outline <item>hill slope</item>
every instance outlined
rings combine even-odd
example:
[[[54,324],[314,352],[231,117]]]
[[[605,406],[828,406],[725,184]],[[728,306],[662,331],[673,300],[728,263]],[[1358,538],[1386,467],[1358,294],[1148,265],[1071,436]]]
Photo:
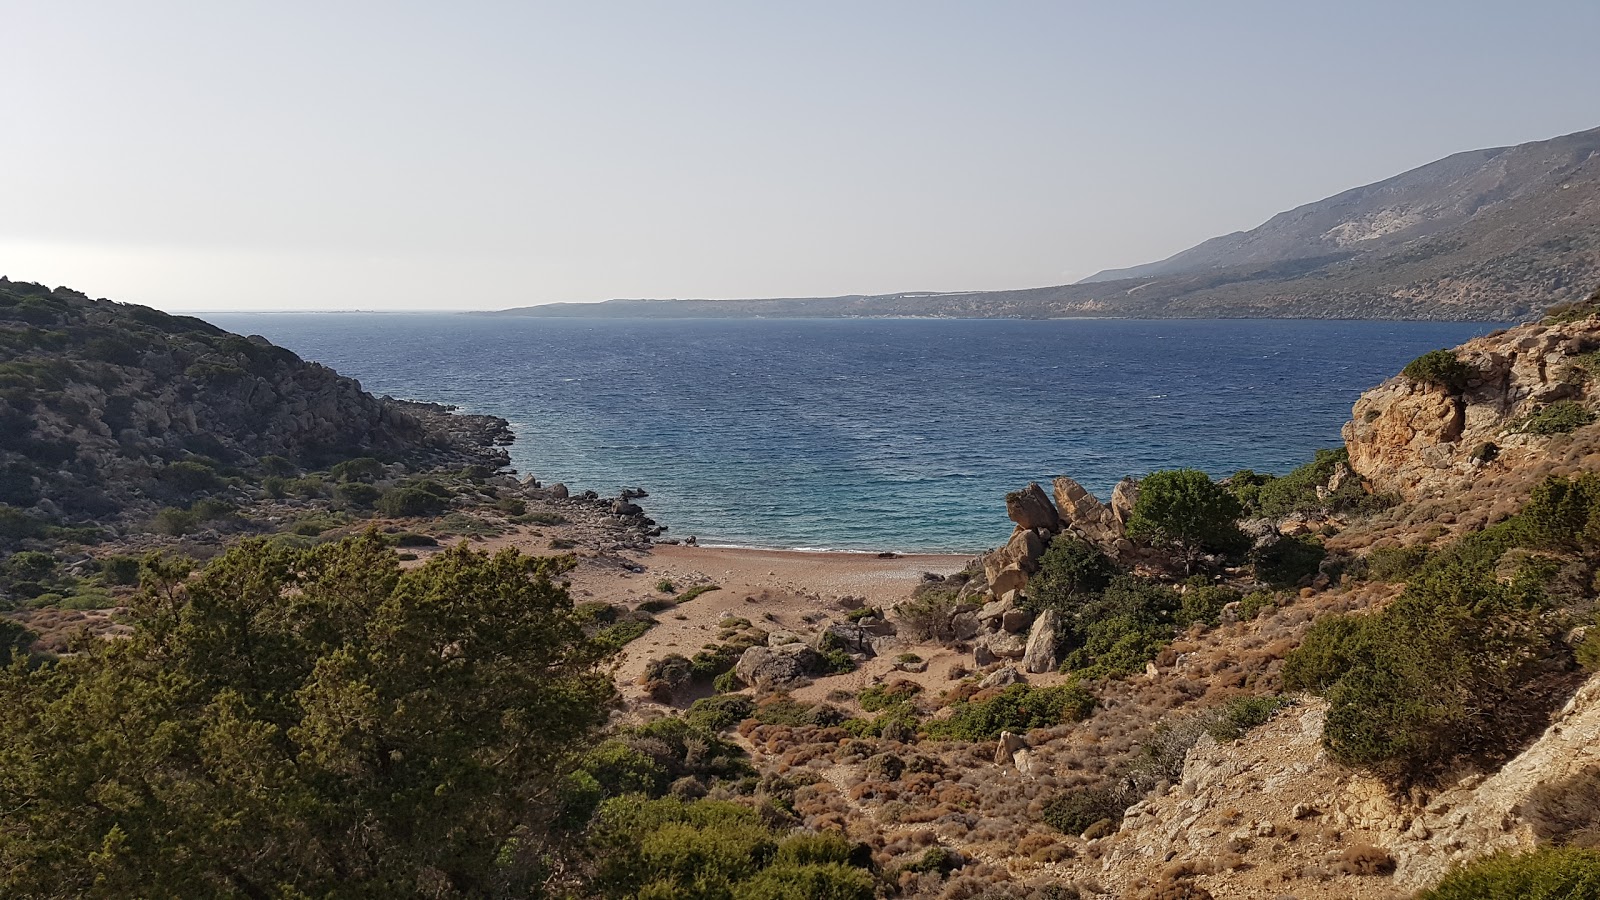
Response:
[[[504,452],[491,445],[510,439],[501,420],[446,416],[443,408],[373,397],[359,383],[259,338],[239,337],[196,319],[0,278],[0,507],[30,508],[52,521],[103,521],[191,499],[233,472],[259,467],[266,457],[282,457],[281,465],[292,470],[358,456],[376,456],[421,465],[477,462],[505,464]]]
[[[1043,318],[1073,316],[1177,317],[1264,317],[1510,320],[1525,318],[1552,304],[1581,299],[1600,278],[1600,128],[1540,142],[1461,153],[1397,176],[1279,214],[1255,230],[1215,238],[1160,262],[1100,273],[1078,284],[1018,290],[938,294],[918,293],[754,300],[615,300],[598,304],[556,304],[507,310],[503,314],[542,316],[660,317],[765,316],[907,316]]]

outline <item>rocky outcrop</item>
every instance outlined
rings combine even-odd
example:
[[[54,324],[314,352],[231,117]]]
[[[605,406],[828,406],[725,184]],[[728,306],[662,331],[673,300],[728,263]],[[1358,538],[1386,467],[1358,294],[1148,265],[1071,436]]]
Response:
[[[1552,438],[1524,428],[1531,417],[1560,400],[1589,405],[1599,393],[1582,357],[1600,348],[1600,320],[1589,319],[1557,325],[1529,324],[1471,341],[1454,351],[1469,373],[1461,384],[1450,386],[1397,376],[1360,396],[1342,432],[1353,471],[1367,480],[1375,490],[1417,499],[1462,486],[1489,468],[1515,466],[1538,456]]]
[[[1108,545],[1113,543],[1122,536],[1122,527],[1110,508],[1103,504],[1073,479],[1063,476],[1055,479],[1053,483],[1054,499],[1064,525],[1094,543]]]
[[[1099,546],[1112,557],[1123,558],[1133,551],[1133,546],[1124,535],[1126,521],[1137,498],[1137,481],[1128,478],[1116,486],[1110,506],[1106,505],[1071,478],[1061,476],[1052,482],[1053,501],[1036,482],[1007,496],[1007,512],[1017,526],[1005,545],[981,558],[991,598],[999,598],[1011,592],[1024,590],[1031,576],[1038,572],[1043,557],[1056,535],[1069,532]]]

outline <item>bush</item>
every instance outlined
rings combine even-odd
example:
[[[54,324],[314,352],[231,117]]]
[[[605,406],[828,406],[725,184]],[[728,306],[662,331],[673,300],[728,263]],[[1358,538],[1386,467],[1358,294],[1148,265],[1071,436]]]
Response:
[[[377,510],[385,516],[398,517],[412,517],[433,516],[441,514],[447,507],[445,500],[433,493],[418,487],[406,485],[394,488],[383,493],[376,503]]]
[[[1176,591],[1157,583],[1130,576],[1118,577],[1098,598],[1089,598],[1060,623],[1058,649],[1064,650],[1061,666],[1062,671],[1076,671],[1087,677],[1106,677],[1140,672],[1174,636],[1174,619],[1180,600]]]
[[[896,606],[893,611],[901,627],[913,640],[946,643],[955,639],[956,633],[953,623],[954,615],[970,607],[958,599],[956,591],[945,588],[928,591]]]
[[[714,732],[732,728],[751,716],[755,709],[754,699],[741,695],[730,694],[703,698],[694,702],[685,714],[685,718],[693,725]]]
[[[1198,469],[1156,471],[1143,480],[1127,526],[1128,536],[1158,545],[1170,545],[1178,551],[1187,569],[1191,569],[1202,552],[1237,553],[1249,546],[1236,524],[1243,507],[1233,494]]]
[[[1207,732],[1218,742],[1236,741],[1250,730],[1267,722],[1276,711],[1287,705],[1288,701],[1277,696],[1255,696],[1251,697],[1237,697],[1220,707],[1207,723]]]
[[[1422,545],[1406,547],[1397,546],[1376,548],[1369,552],[1365,558],[1365,571],[1368,578],[1379,581],[1392,582],[1401,582],[1406,580],[1424,564],[1427,558],[1427,548]]]
[[[1340,486],[1329,494],[1325,490],[1339,469],[1348,466],[1348,451],[1342,448],[1317,451],[1312,461],[1281,477],[1263,475],[1245,470],[1229,479],[1229,487],[1240,500],[1248,515],[1279,519],[1298,513],[1331,512],[1368,509],[1378,499],[1367,494],[1365,486],[1358,477],[1348,476]]]
[[[1452,350],[1441,349],[1428,352],[1409,363],[1402,371],[1403,376],[1417,383],[1437,385],[1454,394],[1462,391],[1474,374],[1472,369],[1460,361]]]
[[[1563,400],[1552,403],[1526,418],[1520,425],[1519,430],[1525,433],[1540,435],[1552,435],[1568,433],[1595,421],[1596,415],[1580,402],[1571,400]]]
[[[382,461],[369,457],[346,460],[333,466],[329,471],[329,476],[338,482],[370,482],[383,477],[387,471]]]
[[[1532,900],[1600,900],[1600,852],[1588,849],[1548,847],[1520,855],[1496,855],[1470,864],[1447,875],[1437,886],[1418,895],[1418,900]]]
[[[53,554],[37,551],[20,551],[6,558],[0,568],[9,578],[25,581],[37,581],[45,579],[55,571],[57,563]]]
[[[1076,836],[1082,834],[1098,823],[1108,819],[1115,823],[1121,819],[1126,807],[1112,791],[1102,786],[1083,786],[1062,791],[1048,800],[1041,811],[1041,819],[1048,825],[1065,834]]]
[[[902,679],[888,685],[875,685],[862,690],[857,699],[862,710],[866,712],[877,712],[899,703],[907,702],[922,691],[921,686],[915,682]]]
[[[225,484],[212,467],[193,461],[186,460],[169,464],[156,472],[158,480],[169,489],[179,495],[186,496],[213,492],[221,489]]]
[[[655,590],[661,593],[670,594],[675,592],[676,588],[674,583],[669,579],[663,578],[656,583]]]
[[[99,567],[103,577],[107,583],[115,585],[137,585],[140,577],[141,564],[138,558],[124,555],[114,555],[99,560]]]
[[[358,509],[371,509],[381,497],[383,492],[373,485],[359,482],[340,483],[335,489],[335,497],[341,503],[347,506]]]
[[[1030,730],[1084,720],[1092,713],[1096,700],[1080,683],[1072,682],[1054,687],[1040,688],[1024,684],[1010,685],[989,699],[958,702],[948,718],[928,723],[926,730],[928,736],[938,739],[971,741],[992,740],[1005,731],[1024,733]]]
[[[198,529],[200,522],[199,518],[193,511],[169,507],[158,511],[151,523],[152,531],[171,536],[180,536],[188,534]]]
[[[1076,598],[1102,593],[1119,573],[1117,567],[1098,547],[1071,533],[1064,533],[1054,538],[1040,561],[1040,570],[1029,582],[1025,606],[1034,613],[1050,607],[1065,611],[1073,606]]]
[[[1199,621],[1214,627],[1219,623],[1222,610],[1228,604],[1241,600],[1242,596],[1238,591],[1219,585],[1204,585],[1191,588],[1183,594],[1177,616],[1177,623],[1183,627]]]
[[[1282,538],[1251,554],[1251,561],[1258,578],[1275,587],[1293,587],[1314,577],[1326,556],[1326,552],[1318,538],[1306,536],[1294,536]]]

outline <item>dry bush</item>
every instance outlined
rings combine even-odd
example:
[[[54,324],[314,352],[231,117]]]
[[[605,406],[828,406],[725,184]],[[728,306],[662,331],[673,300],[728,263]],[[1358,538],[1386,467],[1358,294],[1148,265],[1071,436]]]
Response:
[[[1370,875],[1391,875],[1395,868],[1395,860],[1386,850],[1367,844],[1358,844],[1343,850],[1336,858],[1333,868],[1338,874],[1363,876]]]

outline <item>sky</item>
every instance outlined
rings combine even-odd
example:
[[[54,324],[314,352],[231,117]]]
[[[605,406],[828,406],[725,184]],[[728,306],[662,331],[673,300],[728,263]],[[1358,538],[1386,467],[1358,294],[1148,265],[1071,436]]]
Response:
[[[1599,2],[1566,2],[1004,2],[666,2],[144,1],[0,0],[0,274],[172,310],[465,310],[628,297],[759,297],[1018,288],[1068,283],[1102,270],[1157,260],[1215,235],[1253,227],[1277,212],[1462,151],[1531,141],[1600,126]]]

